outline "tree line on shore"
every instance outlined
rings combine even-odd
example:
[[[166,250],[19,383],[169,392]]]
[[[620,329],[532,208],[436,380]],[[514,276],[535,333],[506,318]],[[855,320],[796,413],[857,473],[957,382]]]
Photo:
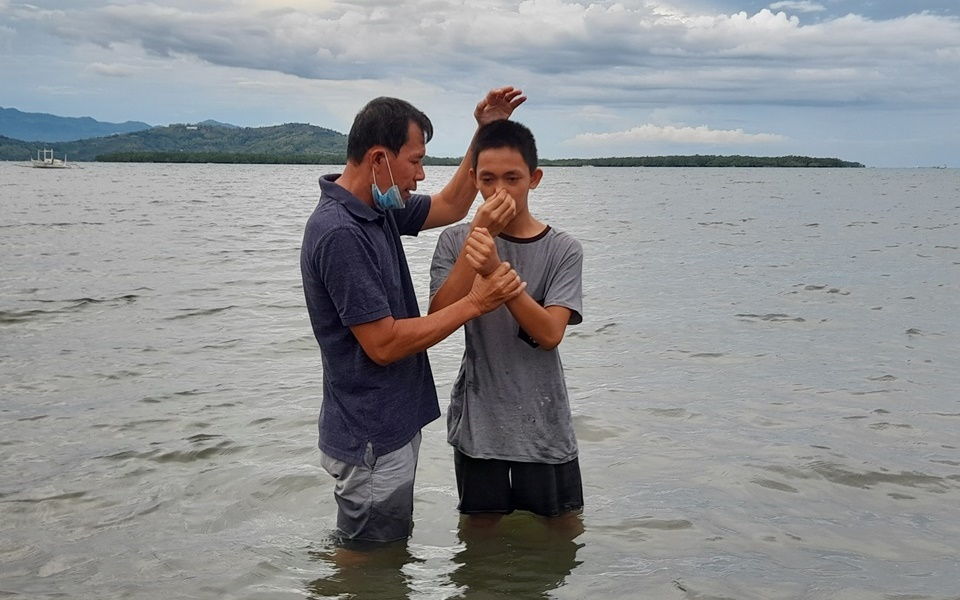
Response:
[[[668,156],[546,159],[540,159],[540,166],[601,167],[735,167],[864,168],[863,164],[839,159],[798,156],[764,157],[736,155],[672,155]],[[310,153],[284,154],[262,153],[206,152],[151,152],[133,151],[129,152],[116,152],[98,155],[95,160],[102,162],[202,163],[259,164],[308,164],[341,165],[345,163],[345,155],[341,153]],[[461,158],[425,157],[424,164],[432,166],[458,165]]]

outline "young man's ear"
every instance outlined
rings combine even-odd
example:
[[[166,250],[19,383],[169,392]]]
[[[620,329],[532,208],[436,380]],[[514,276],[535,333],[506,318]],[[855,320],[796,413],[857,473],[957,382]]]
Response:
[[[542,178],[543,174],[542,169],[538,168],[532,172],[531,177],[531,182],[529,188],[534,190],[538,186]]]

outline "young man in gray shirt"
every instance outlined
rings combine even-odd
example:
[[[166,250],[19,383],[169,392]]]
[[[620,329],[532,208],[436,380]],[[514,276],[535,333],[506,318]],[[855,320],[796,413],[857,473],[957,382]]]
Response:
[[[529,211],[528,194],[541,180],[534,137],[527,127],[515,122],[499,121],[480,127],[474,141],[472,174],[486,202],[477,214],[484,214],[487,228],[465,223],[445,230],[439,239],[431,267],[431,312],[442,310],[467,293],[475,278],[491,272],[505,261],[515,269],[527,285],[525,291],[499,308],[465,324],[465,350],[448,411],[448,440],[454,447],[460,510],[469,525],[493,525],[505,514],[522,509],[550,519],[550,523],[578,527],[583,498],[577,447],[558,347],[568,325],[582,322],[582,246],[571,236],[537,220]],[[512,219],[491,219],[489,215],[512,215]]]

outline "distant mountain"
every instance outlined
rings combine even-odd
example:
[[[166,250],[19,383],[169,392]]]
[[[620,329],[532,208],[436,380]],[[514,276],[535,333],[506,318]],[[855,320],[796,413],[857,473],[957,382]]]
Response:
[[[141,122],[129,121],[122,123],[101,122],[89,117],[65,117],[44,113],[30,113],[11,108],[0,107],[0,135],[20,140],[35,140],[49,142],[69,141],[140,131],[150,129],[151,125]]]
[[[112,154],[151,153],[218,153],[276,155],[290,156],[312,154],[327,154],[346,155],[346,136],[333,130],[306,124],[291,123],[282,125],[253,128],[178,124],[129,133],[51,144],[0,138],[0,160],[25,160],[43,146],[54,148],[57,155],[66,154],[70,160],[83,161],[95,160],[98,156]]]
[[[197,125],[202,125],[223,127],[227,128],[236,129],[241,127],[239,126],[227,123],[219,122],[213,119],[209,119],[204,121],[197,123]]]

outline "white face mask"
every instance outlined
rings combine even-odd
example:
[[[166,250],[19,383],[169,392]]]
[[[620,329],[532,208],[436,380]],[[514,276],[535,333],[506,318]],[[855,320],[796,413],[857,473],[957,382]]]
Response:
[[[377,186],[375,173],[372,166],[373,181],[371,188],[372,195],[375,205],[382,210],[402,209],[406,206],[399,188],[394,181],[388,159],[385,152],[384,155],[391,181],[391,185],[386,192],[381,192]]]

